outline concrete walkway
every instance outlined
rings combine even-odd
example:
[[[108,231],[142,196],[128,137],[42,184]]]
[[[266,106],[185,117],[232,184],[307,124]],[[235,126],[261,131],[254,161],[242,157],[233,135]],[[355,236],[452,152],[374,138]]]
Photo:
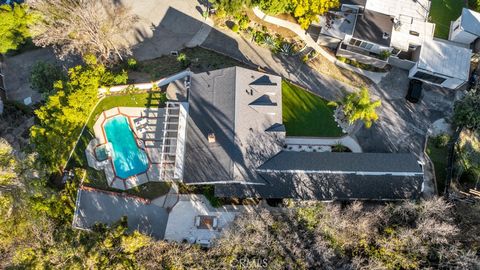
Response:
[[[290,145],[325,145],[332,146],[340,143],[341,144],[349,148],[352,152],[357,153],[361,153],[362,149],[356,140],[352,137],[347,135],[347,136],[336,138],[332,138],[300,137],[286,137],[285,144]]]
[[[354,67],[345,63],[338,61],[336,57],[333,56],[322,48],[318,43],[314,41],[312,37],[308,35],[306,31],[300,27],[300,25],[268,15],[264,13],[256,6],[253,10],[254,14],[261,19],[269,23],[274,24],[278,26],[286,28],[297,34],[308,46],[314,49],[323,56],[331,62],[343,68],[357,73],[366,77],[370,79],[377,84],[378,84],[387,73],[383,73],[367,71],[359,68]]]

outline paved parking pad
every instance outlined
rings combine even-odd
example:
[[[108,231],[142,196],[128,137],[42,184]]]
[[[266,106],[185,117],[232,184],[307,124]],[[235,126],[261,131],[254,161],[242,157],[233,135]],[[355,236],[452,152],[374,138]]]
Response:
[[[124,216],[128,217],[128,226],[130,230],[137,230],[141,232],[152,236],[157,239],[162,239],[164,236],[168,219],[168,214],[166,209],[155,204],[151,204],[136,198],[98,191],[92,190],[79,189],[77,199],[77,205],[73,222],[73,226],[77,228],[87,229],[98,223],[104,223],[108,225],[116,222]]]

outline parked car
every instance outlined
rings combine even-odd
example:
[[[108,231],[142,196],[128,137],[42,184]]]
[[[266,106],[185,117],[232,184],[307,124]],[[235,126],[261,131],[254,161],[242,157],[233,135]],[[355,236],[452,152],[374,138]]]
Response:
[[[409,86],[406,98],[409,102],[416,103],[419,101],[422,95],[423,84],[421,81],[414,79],[409,81]]]

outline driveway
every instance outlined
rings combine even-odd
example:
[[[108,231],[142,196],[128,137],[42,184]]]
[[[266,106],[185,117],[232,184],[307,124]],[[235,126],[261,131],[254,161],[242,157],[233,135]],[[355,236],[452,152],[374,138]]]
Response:
[[[163,239],[167,225],[168,217],[167,210],[155,204],[150,204],[135,198],[116,195],[110,193],[92,190],[78,189],[77,204],[72,225],[77,228],[85,229],[89,229],[97,223],[102,223],[110,225],[120,220],[123,216],[127,216],[128,222],[128,227],[130,231],[137,230],[141,232],[152,236],[157,239]]]
[[[432,123],[438,119],[450,116],[452,112],[455,95],[456,91],[424,84],[423,97],[419,103],[415,104],[410,103],[405,100],[408,87],[408,81],[407,72],[397,68],[393,68],[391,72],[381,81],[379,85],[374,85],[370,89],[374,96],[382,101],[382,105],[379,110],[379,121],[373,125],[370,129],[363,127],[354,134],[365,152],[412,152],[423,160],[423,149],[426,134]]]

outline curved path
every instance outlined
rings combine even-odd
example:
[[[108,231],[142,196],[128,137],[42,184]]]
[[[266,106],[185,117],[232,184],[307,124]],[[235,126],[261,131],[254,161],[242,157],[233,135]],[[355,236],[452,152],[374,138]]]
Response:
[[[345,63],[338,61],[336,57],[333,56],[322,48],[318,43],[314,41],[312,37],[307,34],[305,30],[301,28],[298,24],[294,23],[271,16],[268,15],[263,12],[256,6],[253,10],[255,15],[264,21],[281,27],[286,28],[297,34],[309,47],[311,47],[331,62],[343,68],[357,73],[366,77],[370,79],[377,84],[385,77],[387,73],[383,73],[367,71],[359,68],[354,67]]]

